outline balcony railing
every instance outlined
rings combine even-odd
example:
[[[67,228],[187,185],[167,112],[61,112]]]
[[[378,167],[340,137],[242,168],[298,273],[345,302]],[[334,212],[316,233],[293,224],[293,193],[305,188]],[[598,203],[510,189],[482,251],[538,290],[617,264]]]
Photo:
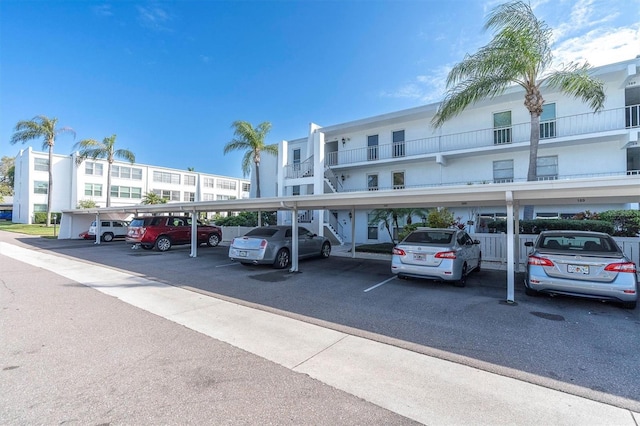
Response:
[[[308,177],[313,176],[314,171],[313,156],[311,156],[303,162],[299,163],[290,164],[285,166],[285,178],[292,179],[297,178]]]
[[[333,166],[375,161],[404,157],[408,157],[487,147],[498,145],[529,142],[530,138],[530,121],[498,129],[493,128],[467,132],[443,135],[388,144],[330,152],[326,156],[326,164]],[[540,123],[540,139],[560,138],[640,127],[640,104],[621,108],[606,110],[595,113],[585,113],[548,120]]]

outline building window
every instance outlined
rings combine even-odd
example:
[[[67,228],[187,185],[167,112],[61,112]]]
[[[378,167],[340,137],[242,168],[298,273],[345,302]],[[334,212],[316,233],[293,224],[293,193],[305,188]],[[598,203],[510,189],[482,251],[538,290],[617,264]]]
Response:
[[[46,212],[47,210],[47,204],[34,204],[33,209],[34,212]]]
[[[627,175],[636,175],[640,174],[640,148],[635,147],[633,148],[627,148]]]
[[[186,192],[185,190],[184,195],[184,201],[187,202],[194,202],[195,200],[195,192]]]
[[[514,171],[513,160],[504,160],[500,161],[493,161],[493,179],[494,183],[502,183],[513,182],[514,175]]]
[[[114,177],[124,179],[142,180],[142,169],[139,168],[122,166],[113,165],[111,171],[111,176]]]
[[[47,194],[48,192],[48,182],[46,181],[34,181],[34,194]]]
[[[292,187],[292,195],[295,196],[299,196],[300,194],[300,185],[295,185],[293,186]]]
[[[371,135],[367,137],[367,160],[377,160],[378,158],[378,135]]]
[[[217,187],[218,189],[231,190],[236,190],[236,181],[229,180],[225,179],[218,179],[217,182]]]
[[[100,163],[90,162],[86,161],[88,162],[85,162],[85,174],[87,175],[102,176],[103,174],[103,165]]]
[[[367,177],[367,187],[369,191],[378,190],[378,175],[376,174],[368,174]]]
[[[640,87],[627,87],[625,90],[625,123],[627,128],[636,127],[640,126]]]
[[[558,177],[558,156],[550,156],[546,157],[537,157],[537,180],[556,180]]]
[[[245,182],[243,182],[242,185],[242,192],[250,192],[250,184]]]
[[[37,171],[48,171],[49,162],[48,159],[44,158],[35,158],[34,161],[34,170]]]
[[[301,151],[299,148],[293,150],[293,164],[295,172],[300,170],[301,155]]]
[[[512,142],[511,115],[511,111],[504,111],[506,112],[495,113],[493,114],[494,128],[494,144],[504,144]]]
[[[159,189],[155,189],[151,191],[156,194],[162,198],[171,201],[180,201],[180,191],[169,190]]]
[[[180,174],[166,172],[154,171],[153,174],[153,181],[156,182],[175,184],[180,185]]]
[[[556,137],[556,103],[551,103],[549,104],[543,104],[543,111],[540,117],[540,139],[545,139],[552,138]]]
[[[215,194],[206,193],[202,195],[202,200],[205,201],[214,201],[215,199]]]
[[[215,186],[215,181],[213,178],[209,178],[205,177],[203,180],[203,187],[212,188],[216,187]]]
[[[393,189],[404,189],[405,187],[405,176],[404,172],[392,172]]]
[[[368,213],[367,217],[368,221],[368,225],[367,238],[370,240],[377,240],[378,238],[378,230],[379,224],[377,223],[372,223],[373,220],[375,220],[375,214],[371,213]]]
[[[196,184],[196,176],[192,175],[185,175],[184,178],[184,185],[193,186],[197,185]]]
[[[86,183],[85,186],[84,194],[87,196],[95,196],[97,197],[102,196],[102,184],[98,184]]]
[[[112,185],[111,188],[110,193],[112,197],[121,198],[138,199],[142,199],[142,189],[138,187],[133,187]]]
[[[222,201],[223,200],[232,200],[237,198],[235,196],[227,195],[220,195],[220,194],[216,196],[216,200]]]
[[[396,131],[392,132],[392,142],[393,144],[392,149],[393,153],[393,157],[405,157],[405,134],[404,130],[399,130],[401,131]]]

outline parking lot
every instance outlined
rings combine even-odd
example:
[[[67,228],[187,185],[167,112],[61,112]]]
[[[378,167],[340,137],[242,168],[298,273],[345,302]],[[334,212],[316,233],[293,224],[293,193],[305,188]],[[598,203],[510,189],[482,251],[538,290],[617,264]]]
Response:
[[[297,273],[260,266],[247,267],[228,261],[226,244],[215,248],[199,247],[197,258],[189,258],[190,246],[174,247],[168,252],[133,250],[122,241],[96,245],[91,241],[71,240],[53,240],[26,237],[15,239],[19,244],[136,273],[151,279],[291,317],[458,362],[638,411],[640,407],[640,382],[636,371],[640,360],[637,337],[640,324],[640,310],[624,310],[615,304],[561,297],[525,297],[521,276],[516,279],[516,305],[504,304],[506,292],[506,272],[486,270],[470,275],[465,288],[423,280],[400,280],[391,275],[389,259],[363,258],[335,255],[327,259],[302,260]]]

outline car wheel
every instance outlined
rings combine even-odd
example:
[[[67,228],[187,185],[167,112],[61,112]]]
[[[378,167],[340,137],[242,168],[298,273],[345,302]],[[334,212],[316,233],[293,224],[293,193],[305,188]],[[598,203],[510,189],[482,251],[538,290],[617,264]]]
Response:
[[[288,250],[284,248],[282,248],[277,252],[275,260],[273,266],[278,269],[282,269],[288,266],[290,262],[290,255]]]
[[[478,263],[476,268],[473,271],[477,273],[481,271],[481,267],[482,259],[481,254],[478,259]]]
[[[329,242],[325,242],[322,246],[321,250],[321,254],[320,254],[322,258],[329,258],[331,251],[331,245]]]
[[[209,235],[207,240],[207,244],[209,247],[213,247],[217,246],[220,242],[220,238],[217,234],[213,233]]]
[[[635,301],[631,302],[624,302],[622,303],[622,307],[625,309],[630,309],[632,310],[636,308],[637,304],[637,302]]]
[[[170,239],[166,236],[161,236],[156,240],[156,244],[155,245],[158,251],[164,252],[170,249],[172,244]]]
[[[454,286],[459,287],[465,287],[466,285],[467,271],[467,264],[465,263],[462,268],[461,275],[460,279],[454,282]]]
[[[112,233],[108,232],[103,234],[102,239],[105,242],[110,242],[114,239],[114,235]]]

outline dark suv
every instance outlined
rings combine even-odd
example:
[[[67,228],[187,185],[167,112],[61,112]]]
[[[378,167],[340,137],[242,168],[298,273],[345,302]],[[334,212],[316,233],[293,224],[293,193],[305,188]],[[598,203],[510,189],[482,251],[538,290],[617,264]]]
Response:
[[[138,245],[144,249],[149,250],[155,248],[160,251],[166,251],[170,249],[172,245],[190,244],[191,240],[192,218],[185,216],[143,216],[134,218],[129,225],[125,241],[134,245]],[[222,239],[222,229],[216,226],[204,225],[198,221],[197,232],[197,240],[198,244],[206,243],[208,246],[213,247],[218,245]]]

